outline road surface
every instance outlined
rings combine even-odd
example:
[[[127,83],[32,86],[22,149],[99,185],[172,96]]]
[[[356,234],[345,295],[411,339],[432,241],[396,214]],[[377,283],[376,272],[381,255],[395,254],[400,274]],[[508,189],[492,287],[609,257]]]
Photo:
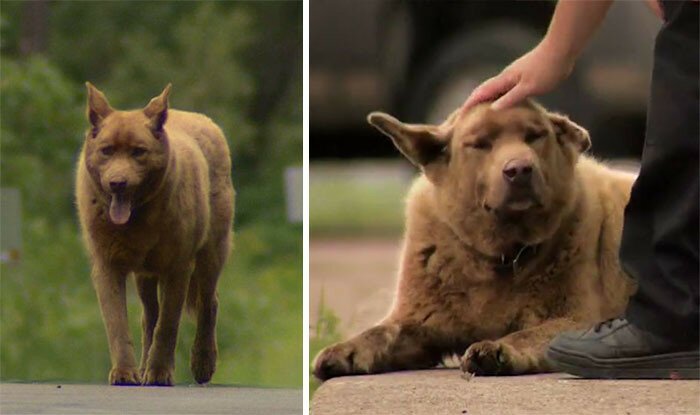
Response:
[[[140,387],[118,387],[103,385],[53,384],[24,384],[2,383],[0,387],[0,413],[4,415],[9,414],[184,414],[210,414],[281,415],[302,414],[302,391],[289,389],[269,389],[214,386]]]

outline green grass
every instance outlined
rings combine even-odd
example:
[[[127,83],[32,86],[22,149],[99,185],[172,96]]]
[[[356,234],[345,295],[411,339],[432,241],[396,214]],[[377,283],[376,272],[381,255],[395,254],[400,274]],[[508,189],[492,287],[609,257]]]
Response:
[[[314,235],[326,235],[393,234],[400,233],[403,227],[403,203],[414,173],[404,162],[357,162],[341,164],[317,163],[310,166],[309,197],[310,232]]]
[[[24,256],[19,265],[2,265],[0,283],[0,319],[0,379],[4,381],[43,381],[106,382],[110,364],[106,337],[89,274],[89,268],[76,225],[68,223],[53,224],[40,218],[24,223]],[[220,279],[218,332],[219,360],[213,383],[250,385],[274,387],[302,387],[302,244],[300,227],[283,223],[251,224],[237,231],[234,251]],[[189,368],[189,353],[194,333],[193,319],[186,316],[182,320],[176,359],[176,383],[193,383]],[[141,308],[131,281],[128,306],[132,336],[136,344],[140,344],[140,320]]]
[[[341,340],[341,336],[338,329],[339,319],[330,309],[326,308],[322,297],[319,304],[319,317],[313,327],[313,332],[309,340],[309,361],[312,366],[313,360],[318,353],[324,348]],[[309,382],[309,400],[321,384],[321,382],[314,378],[312,373],[310,373]]]

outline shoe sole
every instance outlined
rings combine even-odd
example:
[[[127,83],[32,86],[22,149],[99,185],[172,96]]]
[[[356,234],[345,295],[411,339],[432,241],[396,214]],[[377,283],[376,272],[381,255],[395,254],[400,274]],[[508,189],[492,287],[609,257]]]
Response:
[[[696,351],[673,353],[642,357],[609,359],[601,360],[587,355],[566,351],[559,350],[555,348],[550,348],[546,350],[545,356],[555,369],[584,378],[611,379],[700,379],[700,353]]]

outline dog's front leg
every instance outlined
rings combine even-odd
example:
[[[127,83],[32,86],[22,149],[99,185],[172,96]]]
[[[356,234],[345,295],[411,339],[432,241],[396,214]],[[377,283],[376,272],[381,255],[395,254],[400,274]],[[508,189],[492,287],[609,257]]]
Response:
[[[479,375],[516,375],[530,373],[550,372],[552,369],[545,359],[544,354],[548,344],[560,332],[585,326],[568,318],[556,318],[558,319],[547,320],[537,325],[517,331],[496,340],[487,340],[474,343],[467,349],[461,359],[461,367],[463,371]]]
[[[108,340],[112,367],[109,374],[109,382],[113,385],[136,385],[141,383],[139,373],[134,355],[133,343],[130,337],[126,304],[126,275],[107,266],[94,264],[91,275],[100,306],[104,324],[106,329]]]
[[[135,280],[138,294],[141,300],[143,308],[142,323],[142,350],[140,368],[140,373],[143,379],[146,368],[149,353],[153,339],[153,335],[158,319],[159,308],[158,301],[158,282],[156,278],[137,274]]]
[[[314,375],[319,379],[324,380],[334,377],[348,375],[378,373],[399,370],[420,369],[433,367],[439,363],[442,357],[442,352],[436,345],[434,330],[421,325],[412,323],[386,322],[365,331],[348,341],[335,344],[321,351],[314,361]]]
[[[159,307],[159,314],[153,337],[153,342],[150,349],[143,381],[143,385],[173,386],[174,358],[180,319],[193,266],[190,264],[172,272],[159,276],[159,281],[162,297]]]

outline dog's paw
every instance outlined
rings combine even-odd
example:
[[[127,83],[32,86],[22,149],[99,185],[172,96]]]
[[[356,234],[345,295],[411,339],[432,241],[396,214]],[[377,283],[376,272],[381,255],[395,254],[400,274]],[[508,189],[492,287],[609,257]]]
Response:
[[[139,372],[137,368],[123,367],[115,367],[110,370],[109,377],[109,383],[112,385],[141,385],[141,378]]]
[[[313,373],[316,378],[323,381],[334,377],[357,374],[363,374],[368,373],[371,366],[371,357],[366,351],[362,352],[357,350],[355,346],[350,341],[333,345],[323,350],[319,353],[314,361],[314,365]]]
[[[314,367],[313,372],[314,376],[320,380],[324,381],[331,378],[351,374],[353,369],[354,357],[354,352],[351,347],[346,343],[340,343],[331,346],[321,351],[314,360]]]
[[[191,371],[196,382],[200,384],[206,383],[210,381],[216,369],[217,351],[216,349],[201,349],[195,350],[193,347],[190,358],[190,365]]]
[[[509,346],[493,341],[482,341],[473,344],[469,347],[460,360],[460,366],[462,371],[477,375],[503,375],[512,373],[512,363]]]
[[[150,367],[145,370],[143,377],[143,386],[173,386],[174,383],[173,378],[173,372],[172,368],[162,368]]]

